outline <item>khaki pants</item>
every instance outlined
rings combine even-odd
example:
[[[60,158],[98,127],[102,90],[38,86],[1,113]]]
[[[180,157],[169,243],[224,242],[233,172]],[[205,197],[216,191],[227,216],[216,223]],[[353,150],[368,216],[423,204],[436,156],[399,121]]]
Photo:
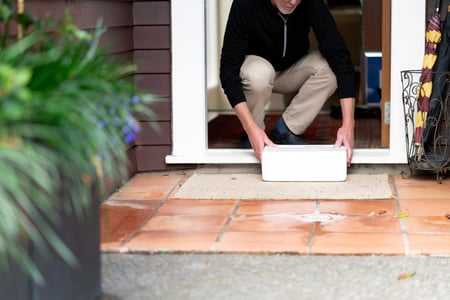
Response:
[[[281,72],[276,72],[270,63],[262,57],[251,55],[247,56],[240,70],[240,75],[248,105],[255,121],[262,129],[265,129],[264,119],[265,115],[265,108],[271,99],[272,92],[294,96],[290,103],[283,113],[283,117],[289,129],[294,133],[299,135],[303,133],[313,121],[327,100],[335,91],[337,87],[336,77],[330,68],[327,62],[318,51],[314,51],[305,56],[289,68]]]

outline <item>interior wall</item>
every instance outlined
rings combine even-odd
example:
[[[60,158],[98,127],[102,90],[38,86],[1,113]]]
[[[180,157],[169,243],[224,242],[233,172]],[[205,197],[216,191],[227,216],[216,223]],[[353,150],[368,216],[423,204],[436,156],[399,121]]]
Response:
[[[438,0],[427,0],[426,3],[427,7],[426,9],[427,19],[431,17],[435,10],[436,2]],[[450,4],[450,0],[441,0],[441,4],[440,9],[441,19],[444,20],[448,9],[448,7]]]
[[[229,11],[233,0],[208,0],[206,3],[207,41],[207,91],[208,111],[233,111],[221,87],[219,76],[220,58],[220,54],[222,46],[222,42]]]

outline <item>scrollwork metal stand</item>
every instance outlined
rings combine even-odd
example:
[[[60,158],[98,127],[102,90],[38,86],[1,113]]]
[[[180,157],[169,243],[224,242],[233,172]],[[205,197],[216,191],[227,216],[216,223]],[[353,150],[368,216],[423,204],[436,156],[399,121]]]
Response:
[[[450,114],[448,104],[448,100],[450,96],[450,72],[438,73],[434,73],[433,76],[443,81],[444,91],[437,93],[441,96],[430,99],[429,111],[423,123],[424,134],[419,139],[416,130],[418,122],[418,96],[422,88],[419,80],[421,75],[421,71],[401,71],[402,87],[402,95],[404,112],[405,124],[406,147],[408,162],[409,174],[402,173],[404,178],[409,178],[417,171],[426,171],[436,173],[437,182],[441,183],[446,174],[450,169]]]

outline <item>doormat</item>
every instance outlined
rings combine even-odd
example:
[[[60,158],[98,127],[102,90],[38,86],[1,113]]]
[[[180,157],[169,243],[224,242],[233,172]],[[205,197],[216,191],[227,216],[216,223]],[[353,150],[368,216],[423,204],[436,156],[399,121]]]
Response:
[[[388,174],[347,174],[347,181],[341,182],[263,182],[261,174],[204,174],[194,173],[181,186],[172,198],[183,199],[234,199],[257,200],[295,200],[310,199],[333,200],[374,200],[389,199],[393,196]]]

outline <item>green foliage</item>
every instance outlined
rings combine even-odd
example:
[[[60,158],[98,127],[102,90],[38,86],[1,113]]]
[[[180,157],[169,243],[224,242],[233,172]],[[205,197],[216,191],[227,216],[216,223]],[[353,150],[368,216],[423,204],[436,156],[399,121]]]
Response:
[[[151,95],[136,92],[130,76],[134,71],[134,66],[112,60],[99,45],[100,38],[105,30],[99,24],[92,34],[77,28],[68,15],[62,20],[44,20],[31,22],[32,18],[21,16],[27,25],[31,25],[22,39],[8,43],[9,32],[3,32],[0,54],[0,199],[0,262],[4,269],[8,269],[7,258],[14,260],[26,270],[36,282],[43,283],[43,279],[28,255],[24,245],[31,242],[40,253],[46,253],[51,246],[70,264],[76,264],[76,260],[70,251],[53,232],[52,225],[60,223],[60,211],[71,211],[82,217],[90,201],[97,201],[91,197],[93,185],[103,188],[107,177],[112,180],[125,178],[129,143],[135,138],[138,127],[136,113],[151,114],[146,105],[153,100]],[[13,15],[5,1],[0,1],[0,22],[8,23]],[[60,198],[62,189],[66,198]]]

